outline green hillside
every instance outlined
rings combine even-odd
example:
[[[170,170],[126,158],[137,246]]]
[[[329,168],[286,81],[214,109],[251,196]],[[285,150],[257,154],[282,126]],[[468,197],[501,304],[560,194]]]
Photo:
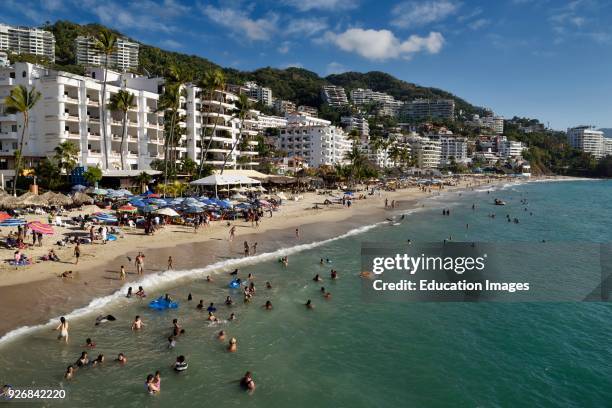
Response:
[[[350,72],[322,77],[315,73],[301,68],[280,69],[268,67],[246,72],[220,66],[203,57],[168,51],[141,43],[138,72],[150,75],[163,75],[169,65],[176,64],[188,70],[195,79],[202,77],[203,73],[212,68],[220,68],[224,70],[229,82],[238,83],[250,80],[272,89],[274,97],[290,100],[300,104],[319,107],[323,104],[320,94],[321,87],[327,83],[345,87],[348,93],[352,89],[360,87],[373,89],[374,91],[385,92],[400,100],[405,101],[420,97],[431,98],[451,98],[455,100],[458,108],[467,113],[480,112],[481,108],[474,106],[450,93],[439,89],[420,86],[400,80],[386,73],[374,71],[366,73]],[[75,40],[77,36],[95,33],[104,26],[96,24],[81,25],[68,21],[58,21],[42,27],[54,33],[56,40],[56,62],[55,67],[77,73],[82,72],[82,67],[76,66],[75,53]],[[112,30],[120,36],[119,32]]]

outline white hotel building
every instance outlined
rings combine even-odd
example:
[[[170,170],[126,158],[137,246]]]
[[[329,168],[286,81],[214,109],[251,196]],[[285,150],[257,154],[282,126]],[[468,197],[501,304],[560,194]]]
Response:
[[[116,40],[116,49],[110,56],[108,63],[109,68],[116,69],[120,71],[124,71],[137,68],[139,63],[139,44],[121,37]],[[88,66],[97,66],[104,65],[105,56],[98,51],[95,47],[95,38],[84,36],[78,36],[75,41],[76,51],[76,60],[77,64]]]
[[[123,76],[109,71],[106,101],[122,87],[135,95],[136,106],[128,112],[127,134],[122,153],[120,147],[122,131],[122,114],[108,111],[106,128],[108,137],[106,151],[102,140],[101,113],[100,105],[102,84],[90,77],[51,70],[28,63],[17,63],[11,66],[0,69],[0,101],[4,99],[15,85],[33,86],[43,95],[31,112],[24,150],[25,165],[33,167],[43,158],[52,156],[56,146],[65,141],[71,141],[79,147],[79,166],[99,166],[104,170],[107,156],[110,170],[121,168],[121,154],[126,158],[127,169],[148,169],[152,160],[163,157],[163,135],[162,114],[156,112],[159,95],[156,91],[159,79],[138,78],[132,75]],[[0,167],[6,176],[14,177],[14,157],[23,124],[21,114],[6,114],[4,105],[0,103]],[[90,71],[90,75],[100,77],[100,69]]]
[[[408,139],[413,155],[416,159],[419,168],[438,168],[441,163],[441,154],[442,152],[441,143],[439,139],[420,136],[410,136]]]
[[[0,51],[17,54],[29,54],[44,57],[53,63],[55,60],[55,37],[51,32],[35,28],[16,26],[12,26],[4,24],[0,24]]]
[[[572,147],[591,154],[596,158],[602,158],[606,153],[605,149],[610,147],[605,141],[604,134],[602,131],[595,130],[592,126],[578,126],[580,127],[569,128],[567,131],[567,136],[569,143]]]
[[[286,128],[281,130],[278,147],[292,157],[301,157],[308,163],[309,167],[317,167],[325,165],[347,164],[346,155],[352,148],[352,141],[348,139],[346,135],[342,129],[331,125],[330,121],[325,120],[301,114],[296,113],[287,115],[288,124]]]
[[[460,163],[466,163],[468,160],[468,142],[466,137],[457,137],[450,132],[448,133],[438,135],[441,146],[441,165],[449,165],[454,157],[455,162]]]

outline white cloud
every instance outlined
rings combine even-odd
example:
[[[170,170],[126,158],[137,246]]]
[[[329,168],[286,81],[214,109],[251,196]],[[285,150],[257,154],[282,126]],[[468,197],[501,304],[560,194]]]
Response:
[[[272,35],[276,30],[278,19],[278,15],[274,13],[270,13],[265,16],[258,19],[253,19],[246,13],[240,10],[228,8],[218,8],[208,5],[201,7],[202,13],[217,24],[221,25],[238,34],[245,35],[248,39],[258,41],[270,39]]]
[[[335,11],[342,10],[346,10],[353,9],[358,7],[358,0],[284,0],[284,3],[293,7],[301,11],[320,10]]]
[[[342,64],[337,62],[332,62],[327,65],[326,70],[326,75],[339,74],[343,73],[348,71],[348,68]]]
[[[408,28],[425,25],[443,20],[454,13],[459,9],[460,5],[449,0],[430,0],[421,2],[409,1],[400,3],[391,10],[394,17],[391,22],[391,25],[402,28]]]
[[[290,50],[291,43],[287,41],[285,41],[281,43],[281,44],[277,49],[278,52],[282,54],[285,54],[289,52]]]
[[[284,31],[288,35],[292,35],[311,36],[325,30],[328,26],[327,21],[323,18],[301,18],[297,19],[293,19],[289,20],[287,26]]]
[[[481,18],[468,23],[468,27],[473,30],[477,30],[486,26],[490,24],[490,20],[482,18]]]
[[[183,43],[170,39],[166,39],[161,41],[159,45],[166,48],[173,49],[179,49],[183,48]]]
[[[380,30],[355,28],[351,28],[340,34],[327,32],[324,39],[334,44],[344,51],[357,53],[363,57],[372,60],[383,60],[400,57],[405,58],[409,58],[414,54],[420,52],[426,52],[432,54],[438,53],[441,49],[444,43],[444,37],[438,32],[430,32],[428,36],[423,37],[416,35],[411,35],[407,40],[401,41],[390,31],[384,29]]]
[[[139,0],[128,3],[121,3],[113,1],[108,1],[101,3],[96,0],[83,0],[75,4],[97,16],[101,23],[110,27],[120,30],[126,30],[159,31],[165,33],[171,32],[176,30],[175,26],[169,23],[169,19],[178,16],[187,10],[184,6],[180,6],[174,7],[175,3],[171,0],[167,0],[160,2],[149,0]]]
[[[290,63],[285,63],[280,65],[280,68],[284,69],[293,67],[294,68],[303,68],[303,64],[302,64],[298,62],[288,62]]]

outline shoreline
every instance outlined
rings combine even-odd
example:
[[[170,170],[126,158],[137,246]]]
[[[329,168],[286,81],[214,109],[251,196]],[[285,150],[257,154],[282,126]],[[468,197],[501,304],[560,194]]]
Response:
[[[38,279],[25,279],[20,283],[0,286],[0,306],[5,313],[0,325],[0,344],[15,338],[28,331],[49,324],[53,318],[62,315],[74,317],[93,312],[116,299],[124,296],[123,290],[131,285],[138,287],[141,280],[146,292],[155,291],[157,286],[176,284],[181,281],[205,276],[213,271],[220,271],[275,258],[282,252],[297,252],[362,232],[384,222],[391,212],[416,210],[421,200],[439,195],[420,192],[416,187],[392,192],[386,192],[380,197],[371,197],[366,200],[355,200],[355,205],[350,209],[339,207],[328,209],[303,211],[306,200],[292,211],[281,212],[270,219],[266,218],[259,230],[241,221],[234,224],[239,226],[234,243],[227,243],[227,227],[221,223],[194,234],[192,228],[166,230],[152,242],[147,236],[141,235],[120,249],[112,244],[93,246],[102,248],[94,258],[83,263],[75,273],[74,279],[61,279],[56,277],[64,267],[55,263],[56,271],[43,270],[44,278],[39,272],[35,275]],[[134,274],[132,265],[128,266],[128,279],[120,282],[118,275],[120,265],[127,263],[126,254],[134,255],[139,251],[144,251],[146,257],[145,274],[141,276]],[[462,183],[458,186],[448,187],[441,191],[442,195],[485,187],[498,188],[509,183],[514,184],[516,180],[500,179],[473,186]],[[257,255],[244,258],[242,252],[243,240],[259,242]],[[177,270],[164,272],[168,254],[173,256]],[[401,203],[400,207],[392,210],[383,208],[385,198]],[[185,238],[176,239],[175,245],[168,245],[169,233],[181,233]],[[532,179],[526,182],[556,180],[560,178]],[[300,227],[300,240],[295,239],[295,227]]]

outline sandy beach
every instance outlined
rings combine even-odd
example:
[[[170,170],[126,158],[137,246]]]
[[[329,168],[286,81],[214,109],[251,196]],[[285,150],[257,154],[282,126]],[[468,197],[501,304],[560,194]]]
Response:
[[[45,236],[45,246],[26,250],[27,255],[36,259],[53,247],[61,262],[44,261],[25,267],[14,268],[5,262],[0,270],[0,306],[4,313],[0,326],[0,335],[22,326],[45,323],[51,318],[88,305],[93,299],[113,293],[129,282],[143,278],[136,274],[134,258],[141,250],[145,256],[145,275],[166,270],[168,257],[172,255],[175,269],[183,270],[197,268],[226,259],[243,257],[243,242],[258,243],[257,252],[262,253],[303,243],[313,242],[342,234],[356,227],[384,221],[391,211],[409,210],[420,205],[419,201],[431,195],[511,182],[505,178],[484,180],[475,185],[472,179],[463,180],[456,186],[446,186],[441,192],[435,187],[430,194],[414,187],[367,197],[367,199],[355,200],[350,208],[337,205],[313,209],[316,203],[322,203],[325,197],[314,193],[303,194],[303,198],[297,201],[285,201],[280,210],[271,217],[265,217],[258,228],[241,220],[231,223],[237,227],[235,241],[229,242],[229,228],[225,222],[216,222],[195,232],[193,227],[169,225],[164,227],[152,236],[145,236],[142,230],[123,229],[123,236],[116,241],[105,244],[82,245],[82,255],[78,265],[74,264],[73,246],[63,247],[53,245],[67,229],[58,227],[54,236]],[[0,256],[4,259],[11,259],[13,250],[1,249]],[[57,278],[61,273],[68,270],[73,271],[74,279]],[[123,264],[127,272],[127,281],[120,280],[119,270]],[[398,203],[395,209],[385,209],[384,199]],[[44,216],[28,216],[28,219],[46,220]],[[4,237],[9,231],[4,228],[1,233]],[[298,239],[295,233],[296,227],[300,232]]]

